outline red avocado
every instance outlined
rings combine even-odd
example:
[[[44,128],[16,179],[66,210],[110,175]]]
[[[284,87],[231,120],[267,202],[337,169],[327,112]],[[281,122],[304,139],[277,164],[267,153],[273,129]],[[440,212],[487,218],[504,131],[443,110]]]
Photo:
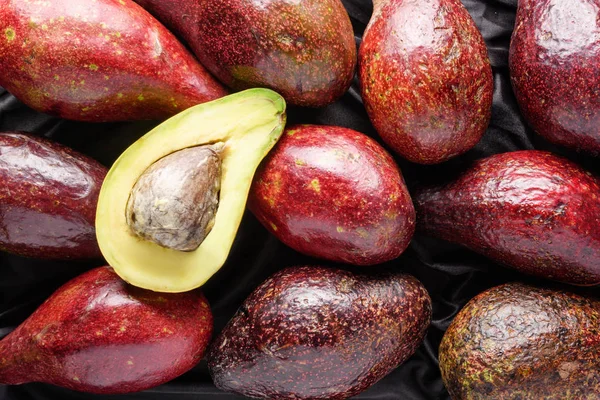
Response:
[[[431,321],[431,298],[422,283],[410,275],[394,273],[380,273],[376,268],[362,273],[354,273],[340,269],[317,266],[299,266],[284,269],[274,274],[253,291],[210,346],[207,355],[208,367],[214,383],[220,389],[255,398],[290,400],[340,400],[355,396],[373,385],[410,357],[423,342]]]
[[[31,382],[43,382],[78,391],[102,394],[114,394],[134,392],[154,387],[171,380],[192,368],[201,360],[212,334],[213,319],[208,302],[199,291],[175,294],[157,293],[133,287],[122,281],[110,267],[100,267],[83,274],[62,286],[24,322],[0,342],[0,383],[13,385]]]
[[[276,146],[263,162],[256,175],[249,196],[249,208],[267,229],[288,246],[302,253],[319,258],[356,265],[374,265],[396,258],[406,249],[414,233],[415,217],[414,207],[400,171],[392,157],[372,138],[350,129],[333,126],[299,125],[288,128]]]
[[[475,162],[472,166],[456,179],[441,185],[420,188],[414,195],[418,218],[418,229],[434,236],[460,244],[522,272],[577,285],[600,285],[600,181],[575,163],[551,153],[535,150],[524,150],[495,155]]]
[[[20,133],[0,133],[0,216],[0,250],[24,256],[45,259],[73,259],[102,258],[95,236],[95,214],[99,194],[107,169],[96,161],[57,143],[28,134]]]
[[[493,77],[485,43],[473,20],[460,0],[374,0],[374,12],[366,29],[359,51],[359,75],[365,107],[374,126],[381,137],[393,150],[411,162],[426,164],[440,163],[467,151],[477,144],[487,129],[491,116],[493,89]]]
[[[322,107],[332,103],[346,92],[352,82],[356,65],[356,46],[351,22],[347,12],[340,0],[212,0],[208,1],[190,0],[134,0],[152,14],[186,42],[203,65],[222,82],[233,89],[240,90],[255,87],[265,87],[270,88],[282,95],[288,104],[312,107]]]
[[[42,1],[0,0],[0,85],[33,109],[67,119],[92,122],[100,122],[149,119],[162,120],[195,105],[222,97],[228,93],[166,28],[131,0],[64,0]]]
[[[537,133],[556,144],[596,155],[600,153],[600,2],[587,0],[520,0],[515,25],[510,44],[509,63],[512,86],[522,114]]]

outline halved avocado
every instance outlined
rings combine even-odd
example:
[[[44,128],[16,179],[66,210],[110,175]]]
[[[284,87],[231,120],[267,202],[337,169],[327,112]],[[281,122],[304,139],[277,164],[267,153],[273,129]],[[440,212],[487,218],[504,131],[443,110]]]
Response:
[[[243,215],[248,194],[255,171],[259,164],[281,136],[286,120],[284,98],[269,89],[251,89],[193,107],[169,119],[145,135],[129,147],[112,166],[103,184],[99,197],[96,218],[96,230],[98,242],[103,255],[121,278],[135,286],[160,292],[183,292],[199,287],[209,279],[226,261]],[[219,202],[212,229],[196,250],[188,252],[169,249],[141,238],[132,231],[126,221],[126,208],[130,194],[139,177],[153,164],[164,157],[183,149],[218,142],[223,142]]]

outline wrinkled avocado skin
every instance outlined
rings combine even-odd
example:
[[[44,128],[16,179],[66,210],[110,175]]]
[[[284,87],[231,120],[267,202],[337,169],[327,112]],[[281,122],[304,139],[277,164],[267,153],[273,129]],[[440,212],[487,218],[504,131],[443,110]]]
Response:
[[[600,304],[600,300],[554,289],[543,289],[519,283],[512,283],[493,288],[475,297],[461,310],[444,335],[440,348],[440,366],[444,382],[453,399],[600,399]]]

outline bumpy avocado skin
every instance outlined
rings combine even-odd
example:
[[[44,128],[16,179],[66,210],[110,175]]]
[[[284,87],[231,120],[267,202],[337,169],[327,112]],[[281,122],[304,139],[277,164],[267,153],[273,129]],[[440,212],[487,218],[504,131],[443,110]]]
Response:
[[[571,161],[552,153],[536,150],[522,150],[499,154],[478,160],[454,179],[436,185],[419,187],[413,194],[417,217],[417,229],[425,233],[466,247],[521,272],[576,285],[589,286],[600,284],[600,182],[598,178]]]
[[[221,389],[252,397],[275,399],[343,399],[356,395],[378,381],[411,356],[424,339],[431,317],[431,300],[426,290],[418,280],[406,274],[355,274],[344,270],[313,266],[288,268],[273,275],[251,294],[213,343],[207,355],[208,365],[215,385]]]
[[[486,399],[596,399],[600,397],[600,300],[554,289],[545,289],[518,283],[511,283],[490,289],[471,300],[458,314],[446,332],[440,345],[439,358],[443,380],[452,398],[473,400]]]

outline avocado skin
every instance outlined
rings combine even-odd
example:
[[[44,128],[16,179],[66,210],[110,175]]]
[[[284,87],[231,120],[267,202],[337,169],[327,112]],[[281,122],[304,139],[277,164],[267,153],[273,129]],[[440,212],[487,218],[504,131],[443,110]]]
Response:
[[[382,139],[398,154],[412,162],[423,164],[436,164],[466,152],[479,142],[490,122],[493,92],[493,77],[485,42],[469,13],[460,0],[374,0],[374,11],[365,32],[358,56],[358,69],[364,103],[370,119]]]
[[[248,207],[265,227],[280,240],[297,251],[310,256],[348,264],[368,266],[384,263],[400,256],[408,247],[415,230],[415,213],[413,204],[401,172],[391,155],[373,139],[359,132],[344,127],[313,125],[295,125],[287,128],[277,145],[267,156],[256,173],[248,200]]]
[[[356,65],[356,46],[351,22],[347,12],[340,0],[296,0],[292,1],[254,0],[134,0],[167,26],[187,43],[201,63],[224,84],[235,90],[241,90],[256,87],[270,88],[282,95],[289,104],[311,107],[323,107],[335,101],[346,92],[352,82]]]
[[[252,397],[286,399],[344,399],[359,393],[372,385],[409,357],[423,341],[431,316],[431,301],[427,292],[420,282],[411,276],[402,274],[355,274],[347,271],[316,266],[291,267],[274,274],[250,295],[210,347],[207,356],[209,369],[215,385],[221,389]]]
[[[465,246],[492,259],[525,273],[577,285],[595,285],[600,283],[600,183],[598,179],[571,161],[547,152],[532,150],[526,150],[495,155],[475,162],[471,167],[454,180],[441,186],[421,187],[414,196],[417,213],[417,229],[427,234]]]
[[[521,111],[530,126],[540,135],[552,142],[572,149],[588,152],[594,155],[600,154],[600,96],[598,90],[600,83],[600,2],[587,0],[519,0],[515,28],[512,35],[509,52],[509,65],[513,89]]]
[[[105,266],[93,269],[74,278],[59,288],[28,318],[0,342],[0,385],[18,385],[31,382],[42,382],[81,392],[103,394],[116,394],[137,392],[151,388],[172,380],[191,369],[201,360],[212,335],[213,319],[209,303],[199,290],[176,294],[157,293],[133,287],[121,280],[111,267]]]
[[[97,0],[86,2],[78,0],[59,0],[36,2],[13,0],[0,0],[0,85],[28,106],[38,111],[66,119],[90,122],[107,122],[137,120],[163,120],[195,105],[225,96],[227,92],[174,36],[154,18],[130,0]]]
[[[57,143],[28,134],[16,132],[10,133],[0,133],[0,217],[0,250],[23,256],[44,259],[73,259],[102,258],[96,239],[94,224],[98,197],[107,169],[96,161]]]
[[[439,351],[440,368],[445,385],[453,399],[594,399],[600,396],[600,300],[559,290],[540,288],[518,283],[510,283],[490,289],[471,300],[457,315],[443,337]]]

